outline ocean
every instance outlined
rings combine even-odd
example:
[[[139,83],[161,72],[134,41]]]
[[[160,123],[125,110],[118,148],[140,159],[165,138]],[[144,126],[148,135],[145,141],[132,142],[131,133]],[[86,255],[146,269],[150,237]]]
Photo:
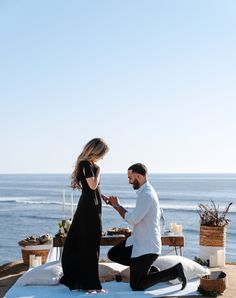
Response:
[[[71,195],[72,191],[74,195],[74,212],[79,199],[80,191],[74,191],[70,187],[70,174],[0,174],[0,264],[10,262],[21,258],[21,251],[18,245],[18,241],[32,235],[40,235],[48,233],[53,236],[58,232],[58,223],[62,218],[62,194],[64,189],[66,194],[65,217],[70,219],[71,209]],[[198,204],[202,203],[210,205],[212,199],[222,210],[231,202],[233,202],[228,215],[231,221],[227,230],[227,237],[226,260],[236,262],[236,174],[149,174],[149,180],[157,192],[163,212],[165,221],[165,225],[164,229],[168,230],[171,222],[175,222],[183,225],[183,231],[185,238],[185,246],[183,251],[183,255],[192,259],[196,256],[199,256],[199,216],[197,212]],[[136,193],[128,183],[126,174],[102,174],[101,178],[100,187],[103,194],[110,195],[117,195],[120,199],[122,205],[129,209],[135,207]],[[111,227],[127,227],[127,224],[111,206],[103,205],[102,215],[103,227],[104,231]],[[102,247],[101,256],[106,256],[107,248]],[[168,253],[167,248],[165,248],[163,253]]]

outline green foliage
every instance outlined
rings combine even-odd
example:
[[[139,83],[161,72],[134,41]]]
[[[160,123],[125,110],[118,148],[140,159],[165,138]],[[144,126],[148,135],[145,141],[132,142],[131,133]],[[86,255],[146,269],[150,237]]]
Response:
[[[209,267],[209,260],[202,260],[202,259],[195,256],[194,259],[195,262],[203,266],[205,266]]]

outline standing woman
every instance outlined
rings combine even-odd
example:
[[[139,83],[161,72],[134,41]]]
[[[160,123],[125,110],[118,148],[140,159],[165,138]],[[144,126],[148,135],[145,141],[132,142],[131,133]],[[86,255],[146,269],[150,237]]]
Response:
[[[82,289],[91,292],[104,292],[104,291],[99,280],[98,267],[100,242],[102,230],[101,219],[101,196],[99,188],[100,173],[100,169],[96,162],[101,159],[107,153],[109,149],[106,143],[100,138],[94,138],[86,144],[82,152],[78,157],[76,165],[72,175],[71,185],[73,189],[78,189],[82,191],[78,205],[68,234],[65,243],[62,256],[62,266],[64,274],[59,282],[65,285],[71,290]]]

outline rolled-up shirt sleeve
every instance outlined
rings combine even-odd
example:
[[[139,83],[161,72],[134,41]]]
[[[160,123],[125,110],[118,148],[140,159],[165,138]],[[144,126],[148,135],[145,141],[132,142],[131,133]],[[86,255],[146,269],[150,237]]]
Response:
[[[151,207],[151,201],[149,196],[143,195],[139,197],[137,201],[136,206],[132,211],[127,211],[124,218],[129,224],[134,225],[135,225],[141,221],[147,213],[148,211]]]

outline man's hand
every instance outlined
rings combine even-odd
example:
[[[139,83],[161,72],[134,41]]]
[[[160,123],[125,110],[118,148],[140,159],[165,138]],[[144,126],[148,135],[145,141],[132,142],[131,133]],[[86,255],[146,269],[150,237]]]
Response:
[[[116,208],[120,206],[120,204],[119,200],[117,196],[110,196],[109,198],[109,202],[112,206],[112,207]]]
[[[119,213],[122,218],[126,217],[125,216],[125,213],[128,211],[123,207],[121,206],[119,200],[117,196],[110,196],[109,199],[109,204],[111,204],[114,209]]]

